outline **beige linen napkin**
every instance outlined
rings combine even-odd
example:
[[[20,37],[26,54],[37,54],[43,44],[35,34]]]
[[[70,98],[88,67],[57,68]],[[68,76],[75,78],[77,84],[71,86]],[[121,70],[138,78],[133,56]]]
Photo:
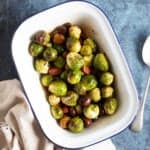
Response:
[[[28,104],[25,96],[23,92],[19,81],[15,79],[12,80],[0,81],[0,150],[54,150],[55,146],[46,139],[43,134],[32,113]],[[105,141],[100,143],[86,148],[83,150],[115,150],[115,147],[111,140],[107,140]]]

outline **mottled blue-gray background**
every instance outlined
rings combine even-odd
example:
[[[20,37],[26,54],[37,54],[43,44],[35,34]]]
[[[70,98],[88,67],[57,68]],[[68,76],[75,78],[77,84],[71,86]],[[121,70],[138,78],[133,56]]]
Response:
[[[118,37],[121,46],[131,70],[140,98],[142,97],[148,76],[148,69],[142,61],[141,55],[141,51],[143,43],[145,39],[150,33],[150,0],[91,0],[91,2],[103,9],[106,14],[111,22],[114,29]],[[56,4],[67,1],[68,0],[0,0],[0,80],[10,79],[14,78],[18,78],[12,59],[11,54],[11,39],[14,32],[18,26],[23,20],[36,13],[46,8],[48,8]],[[118,150],[150,150],[150,93],[148,96],[148,100],[146,103],[144,121],[144,129],[139,133],[134,133],[127,129],[121,133],[112,138]]]

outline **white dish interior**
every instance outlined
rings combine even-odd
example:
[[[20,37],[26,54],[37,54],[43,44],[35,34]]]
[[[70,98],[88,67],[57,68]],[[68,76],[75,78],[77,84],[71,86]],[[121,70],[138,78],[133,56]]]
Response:
[[[14,35],[12,42],[12,53],[14,61],[27,96],[36,117],[44,133],[50,140],[59,145],[63,147],[74,148],[82,147],[90,145],[103,140],[112,136],[118,133],[129,125],[133,119],[136,113],[138,104],[136,90],[132,78],[125,60],[121,49],[113,31],[110,24],[105,16],[102,11],[93,5],[86,2],[75,1],[62,4],[44,11],[33,16],[23,22],[19,27]],[[119,104],[119,108],[115,115],[108,117],[100,119],[93,124],[89,128],[84,130],[84,132],[78,134],[74,134],[63,129],[59,127],[54,118],[51,116],[49,106],[46,100],[45,95],[40,83],[39,78],[39,74],[35,71],[33,67],[32,58],[28,52],[28,48],[30,41],[31,36],[36,32],[40,30],[45,30],[49,31],[53,30],[57,26],[67,22],[72,22],[70,23],[81,25],[91,37],[95,39],[99,45],[105,52],[109,59],[112,66],[113,70],[116,75],[116,84],[118,91]]]

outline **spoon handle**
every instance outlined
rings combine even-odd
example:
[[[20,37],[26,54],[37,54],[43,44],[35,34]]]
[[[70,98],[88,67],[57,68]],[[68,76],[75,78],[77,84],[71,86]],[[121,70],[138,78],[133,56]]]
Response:
[[[143,117],[145,104],[147,96],[150,83],[150,74],[149,76],[145,90],[143,97],[143,99],[141,101],[141,106],[140,104],[139,109],[135,119],[132,123],[130,129],[135,132],[137,132],[141,131],[141,130],[143,127]]]

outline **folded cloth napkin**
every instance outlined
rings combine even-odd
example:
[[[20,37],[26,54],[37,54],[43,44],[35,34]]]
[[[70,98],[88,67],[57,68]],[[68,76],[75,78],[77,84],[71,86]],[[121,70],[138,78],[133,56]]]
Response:
[[[49,150],[62,149],[55,146],[49,141],[45,138],[37,122],[34,118],[22,89],[19,81],[15,79],[12,80],[0,81],[0,150]],[[84,150],[115,150],[115,147],[111,140],[107,140],[105,141],[90,147],[84,148]]]

